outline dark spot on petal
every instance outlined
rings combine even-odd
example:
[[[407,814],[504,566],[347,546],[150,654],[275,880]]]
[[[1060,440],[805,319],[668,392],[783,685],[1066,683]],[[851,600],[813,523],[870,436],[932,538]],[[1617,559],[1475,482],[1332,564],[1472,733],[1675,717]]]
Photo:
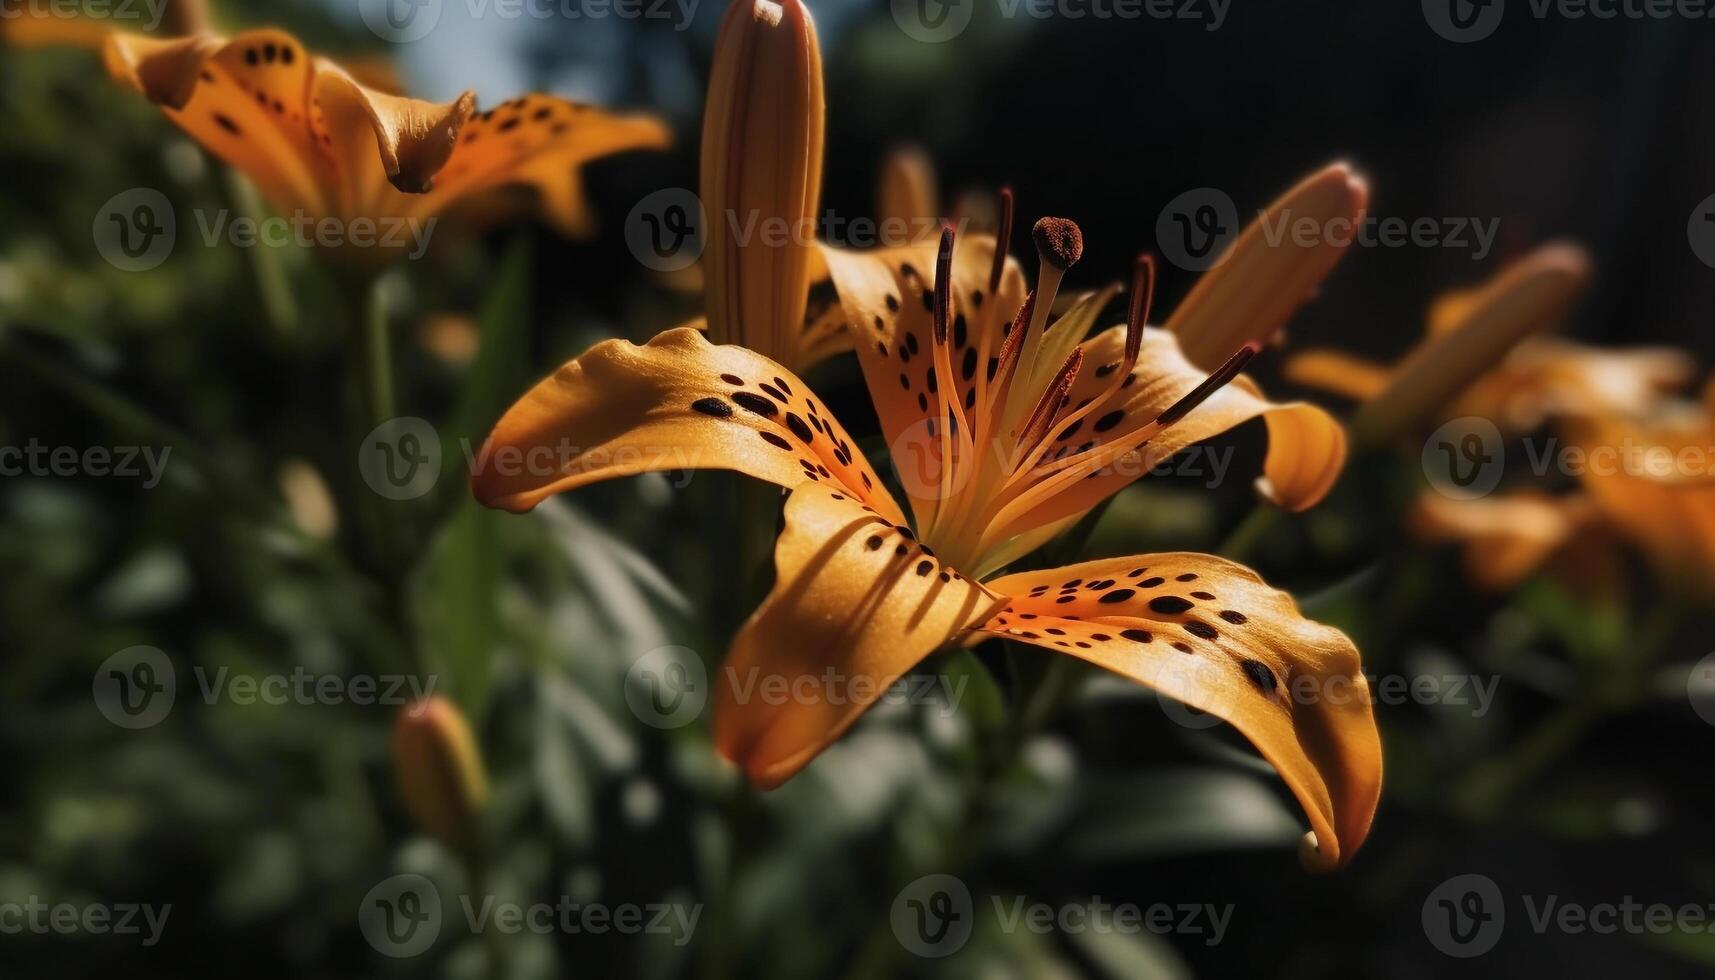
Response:
[[[1153,636],[1150,632],[1139,629],[1127,629],[1121,631],[1120,635],[1122,638],[1142,643],[1147,643],[1152,642]]]
[[[731,385],[740,386],[744,384],[743,379],[736,375],[728,373],[724,373],[720,375],[722,380]]]
[[[1257,660],[1247,659],[1242,661],[1240,665],[1251,681],[1257,685],[1264,693],[1272,695],[1278,689],[1278,679],[1272,670],[1266,665]]]
[[[813,441],[815,435],[807,423],[794,413],[788,412],[786,416],[786,424],[793,434],[806,443]]]
[[[1101,416],[1093,425],[1093,429],[1097,432],[1106,432],[1118,425],[1124,418],[1125,414],[1123,410],[1117,410]]]
[[[1100,596],[1099,602],[1106,604],[1114,604],[1122,602],[1132,598],[1136,594],[1134,590],[1130,589],[1116,589]]]
[[[1207,624],[1196,620],[1191,620],[1184,624],[1185,630],[1193,635],[1203,639],[1213,640],[1218,638],[1218,631]]]
[[[1150,601],[1149,608],[1155,612],[1165,614],[1176,614],[1184,612],[1192,608],[1194,604],[1181,597],[1168,595],[1166,596],[1158,596]]]
[[[873,551],[879,549],[883,543],[883,538],[879,535],[873,535],[865,541],[867,549]]]
[[[1248,622],[1248,617],[1243,613],[1233,610],[1224,610],[1219,613],[1220,618],[1234,625],[1241,625]]]
[[[765,416],[772,417],[779,413],[775,403],[764,397],[750,392],[741,391],[733,394],[731,399],[742,407],[754,413]]]
[[[772,432],[759,430],[759,434],[766,442],[779,448],[790,451],[792,447],[790,443],[776,433]]]
[[[692,405],[692,409],[707,415],[720,418],[730,417],[733,413],[732,407],[717,397],[707,397],[695,401]]]

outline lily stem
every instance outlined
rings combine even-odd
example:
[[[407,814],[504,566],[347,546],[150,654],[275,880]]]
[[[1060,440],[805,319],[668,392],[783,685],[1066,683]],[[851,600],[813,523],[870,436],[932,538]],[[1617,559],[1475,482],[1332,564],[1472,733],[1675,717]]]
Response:
[[[1267,503],[1258,503],[1247,516],[1229,535],[1217,550],[1219,555],[1235,562],[1245,564],[1256,547],[1281,518],[1281,510]]]

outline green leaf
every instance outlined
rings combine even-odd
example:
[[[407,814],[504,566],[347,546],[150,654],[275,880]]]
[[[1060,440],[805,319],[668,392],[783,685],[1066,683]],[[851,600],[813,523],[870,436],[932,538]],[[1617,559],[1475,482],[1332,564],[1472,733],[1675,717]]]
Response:
[[[1094,966],[1098,975],[1116,980],[1190,980],[1194,975],[1183,959],[1166,940],[1148,933],[1131,934],[1091,929],[1069,934],[1070,941]]]
[[[1064,833],[1064,852],[1078,860],[1138,859],[1246,847],[1284,847],[1294,845],[1304,831],[1277,795],[1251,777],[1215,769],[1170,771],[1086,781]]]
[[[498,600],[502,568],[499,541],[507,515],[484,508],[472,498],[462,502],[438,535],[413,577],[413,609],[419,647],[428,671],[438,679],[437,688],[453,696],[475,723],[481,718],[489,692],[494,657],[502,638]]]
[[[450,433],[456,446],[469,445],[473,454],[495,421],[516,396],[526,379],[529,312],[529,276],[532,254],[530,239],[521,236],[508,250],[496,275],[479,318],[479,344],[477,354],[464,380],[450,420]],[[445,476],[461,475],[467,459],[461,450],[443,453]],[[463,487],[462,478],[455,485]]]

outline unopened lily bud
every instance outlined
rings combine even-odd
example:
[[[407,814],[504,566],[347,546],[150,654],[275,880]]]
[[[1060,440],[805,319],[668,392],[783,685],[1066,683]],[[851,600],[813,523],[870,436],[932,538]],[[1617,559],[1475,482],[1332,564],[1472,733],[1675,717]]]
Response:
[[[889,154],[882,167],[879,190],[879,218],[886,227],[904,228],[918,240],[931,240],[936,233],[934,220],[941,216],[933,165],[927,154],[918,146],[903,146]]]
[[[478,749],[465,716],[449,699],[432,695],[412,705],[397,717],[393,737],[393,753],[400,791],[409,812],[423,829],[450,844],[458,845],[469,841],[474,830],[476,816],[487,800],[487,779]]]
[[[1587,254],[1575,245],[1559,244],[1544,246],[1523,257],[1459,302],[1457,322],[1447,322],[1397,367],[1385,389],[1363,405],[1350,422],[1354,444],[1366,447],[1382,445],[1430,419],[1437,410],[1447,405],[1477,377],[1495,366],[1511,349],[1528,336],[1560,327],[1589,283],[1591,264]]]
[[[704,255],[708,333],[714,343],[740,343],[791,367],[796,363],[810,279],[814,230],[823,164],[824,106],[821,60],[813,21],[802,0],[735,0],[725,15],[717,40],[705,111],[701,161],[701,194],[706,224]]]

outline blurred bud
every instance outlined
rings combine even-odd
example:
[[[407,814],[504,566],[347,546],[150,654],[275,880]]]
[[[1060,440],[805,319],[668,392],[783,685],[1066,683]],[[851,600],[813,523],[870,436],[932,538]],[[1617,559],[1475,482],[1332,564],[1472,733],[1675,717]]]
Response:
[[[409,811],[423,829],[448,843],[458,845],[469,841],[474,830],[475,818],[487,799],[487,780],[480,756],[465,716],[449,699],[432,695],[410,706],[398,716],[394,727],[393,752],[400,790]]]
[[[479,336],[476,324],[471,317],[460,313],[443,312],[431,314],[423,318],[418,329],[418,340],[421,345],[438,359],[449,366],[459,368],[466,367],[474,360],[479,344]]]
[[[932,220],[941,217],[933,165],[929,157],[919,146],[902,146],[890,153],[883,164],[878,191],[879,219],[919,232],[928,241],[940,232]]]
[[[300,459],[289,459],[282,464],[278,476],[279,487],[293,521],[307,536],[319,540],[330,540],[338,529],[338,511],[331,492],[319,472],[309,463]]]
[[[1586,288],[1591,274],[1590,259],[1582,249],[1565,243],[1543,246],[1521,258],[1480,287],[1444,302],[1431,315],[1432,335],[1396,368],[1386,388],[1362,406],[1350,423],[1354,443],[1361,447],[1381,446],[1426,421],[1500,361],[1513,347],[1530,335],[1559,328]]]
[[[167,34],[175,36],[185,36],[203,33],[211,29],[211,23],[207,7],[206,0],[167,0],[162,22],[162,30]]]
[[[735,0],[725,15],[716,44],[705,111],[701,161],[701,196],[708,225],[703,262],[709,339],[718,344],[738,343],[794,367],[806,304],[823,161],[824,109],[821,61],[813,20],[801,0]]]

